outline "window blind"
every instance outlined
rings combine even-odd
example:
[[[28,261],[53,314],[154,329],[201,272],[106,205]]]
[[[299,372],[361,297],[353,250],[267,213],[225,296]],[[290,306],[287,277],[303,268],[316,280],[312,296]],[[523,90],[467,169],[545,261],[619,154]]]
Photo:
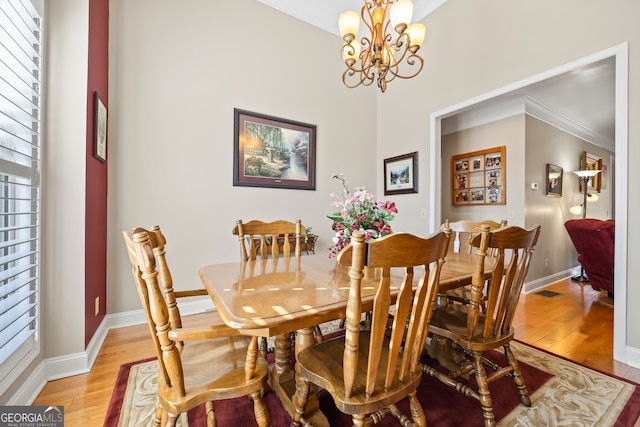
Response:
[[[0,5],[0,380],[7,385],[6,376],[11,375],[26,355],[34,350],[38,329],[40,194],[39,170],[40,166],[41,46],[41,18],[29,0],[1,0]]]

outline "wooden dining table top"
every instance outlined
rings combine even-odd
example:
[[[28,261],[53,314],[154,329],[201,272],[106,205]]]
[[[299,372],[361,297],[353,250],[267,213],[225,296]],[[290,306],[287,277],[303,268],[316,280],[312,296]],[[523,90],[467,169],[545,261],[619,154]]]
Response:
[[[224,322],[244,334],[258,336],[273,336],[316,325],[328,321],[345,317],[349,286],[348,268],[340,265],[325,254],[307,256],[260,260],[209,265],[199,269],[199,275]],[[470,284],[474,266],[475,255],[463,253],[449,253],[441,272],[440,291]],[[366,272],[362,287],[363,310],[369,310],[379,281],[376,271]],[[399,283],[401,275],[394,278],[392,273],[392,290],[395,280]],[[419,278],[420,269],[416,269],[415,275]]]

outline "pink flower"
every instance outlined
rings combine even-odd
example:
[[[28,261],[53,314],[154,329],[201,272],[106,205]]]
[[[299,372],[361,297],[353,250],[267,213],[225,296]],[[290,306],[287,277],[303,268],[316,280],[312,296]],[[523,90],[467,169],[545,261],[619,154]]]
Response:
[[[361,189],[354,192],[354,197],[358,199],[362,202],[366,201],[367,195],[368,194],[365,189]]]
[[[380,203],[380,207],[386,211],[388,213],[386,214],[397,213],[398,211],[396,207],[395,208],[395,203],[390,201],[387,201],[383,203]]]

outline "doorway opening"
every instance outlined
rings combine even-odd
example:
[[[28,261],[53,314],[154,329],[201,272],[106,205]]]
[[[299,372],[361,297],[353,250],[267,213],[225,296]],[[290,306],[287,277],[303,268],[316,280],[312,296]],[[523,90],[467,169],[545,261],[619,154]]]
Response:
[[[522,89],[539,83],[556,79],[566,73],[576,73],[601,61],[612,58],[615,63],[615,136],[614,149],[616,157],[620,159],[628,159],[628,43],[623,43],[609,49],[596,53],[485,94],[462,102],[431,114],[430,121],[430,197],[429,204],[431,211],[429,228],[432,232],[436,230],[441,222],[442,201],[441,176],[442,162],[441,155],[442,121],[470,110],[482,104],[498,98],[507,98],[511,95],[516,96]],[[627,242],[628,182],[628,171],[626,162],[616,162],[614,173],[615,191],[614,195],[616,228],[615,255],[616,263],[614,276],[616,305],[614,312],[614,325],[613,356],[615,360],[627,363],[626,339],[627,335]]]

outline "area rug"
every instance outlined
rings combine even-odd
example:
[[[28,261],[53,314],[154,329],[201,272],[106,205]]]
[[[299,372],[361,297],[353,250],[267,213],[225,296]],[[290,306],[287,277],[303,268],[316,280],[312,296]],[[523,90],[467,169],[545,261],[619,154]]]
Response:
[[[512,380],[505,378],[490,384],[494,406],[494,412],[499,426],[579,426],[620,427],[633,426],[640,415],[640,388],[638,384],[590,369],[544,351],[519,342],[513,341],[512,348],[517,357],[533,403],[531,409],[520,405]],[[135,427],[150,426],[156,403],[157,367],[155,360],[147,360],[121,366],[105,421],[104,426]],[[435,379],[425,375],[418,391],[418,396],[426,415],[428,425],[438,427],[483,426],[482,412],[476,400],[466,397]],[[219,426],[256,426],[250,400],[245,398],[216,402],[216,412]],[[291,421],[273,392],[267,390],[265,400],[274,427],[288,427]],[[340,414],[333,405],[329,396],[321,398],[321,408],[333,427],[351,426],[350,417]],[[205,425],[204,408],[196,408],[180,418],[178,425],[195,427]],[[379,426],[398,426],[398,422],[391,417],[386,417]],[[494,352],[490,357],[496,361],[504,361],[502,353]],[[401,402],[398,406],[408,415],[408,402]],[[427,363],[436,366],[436,362],[429,359]]]

